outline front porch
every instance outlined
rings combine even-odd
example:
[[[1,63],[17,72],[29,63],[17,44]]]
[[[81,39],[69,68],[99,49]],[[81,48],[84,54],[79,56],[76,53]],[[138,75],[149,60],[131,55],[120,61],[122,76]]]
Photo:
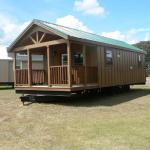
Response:
[[[23,87],[46,88],[73,88],[89,86],[94,86],[98,85],[98,75],[97,77],[98,71],[97,62],[93,63],[93,61],[90,62],[92,52],[94,55],[94,48],[96,47],[92,47],[74,43],[66,42],[67,43],[62,43],[55,45],[51,45],[43,47],[38,47],[26,50],[21,51],[17,51],[15,54],[15,86],[18,87]],[[24,61],[21,62],[22,66],[19,68],[17,67],[18,59],[20,56],[24,57]],[[39,59],[39,62],[37,63],[36,59]],[[95,52],[96,54],[96,49]]]
[[[16,89],[21,88],[41,90],[45,88],[47,90],[56,90],[61,89],[59,90],[67,89],[69,90],[73,88],[75,89],[80,87],[85,88],[89,86],[98,86],[98,69],[97,50],[97,46],[91,45],[87,45],[83,43],[71,40],[72,41],[68,40],[68,37],[64,36],[58,34],[53,31],[47,30],[36,25],[30,26],[30,28],[14,46],[13,48],[14,56],[14,81]]]

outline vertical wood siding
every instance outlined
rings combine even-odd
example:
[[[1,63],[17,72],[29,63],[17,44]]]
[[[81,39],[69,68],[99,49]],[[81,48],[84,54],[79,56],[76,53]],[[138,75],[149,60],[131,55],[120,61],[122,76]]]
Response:
[[[109,48],[112,50],[113,54],[113,64],[106,64],[105,61],[105,52],[106,48],[102,47],[100,47],[100,52],[97,52],[97,58],[100,59],[98,64],[100,69],[98,76],[99,80],[99,87],[107,87],[111,86],[124,85],[140,83],[144,83],[145,81],[145,64],[144,59],[145,55],[144,54],[130,51],[127,51],[119,49]],[[138,64],[138,57],[140,54],[142,61],[141,65]],[[118,56],[119,54],[120,56],[120,57]]]

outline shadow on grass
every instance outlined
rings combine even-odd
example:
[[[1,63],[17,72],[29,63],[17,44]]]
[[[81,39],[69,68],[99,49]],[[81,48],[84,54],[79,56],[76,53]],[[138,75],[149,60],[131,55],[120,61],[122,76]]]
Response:
[[[66,106],[81,107],[86,107],[103,106],[111,106],[116,105],[130,101],[140,97],[145,96],[150,94],[150,89],[131,89],[130,91],[117,94],[107,93],[106,95],[106,93],[102,95],[95,94],[91,94],[82,96],[80,95],[76,95],[72,97],[55,97],[51,96],[47,97],[38,97],[37,101],[36,101],[37,103],[52,104],[62,105]]]
[[[14,90],[14,87],[0,87],[0,90]]]

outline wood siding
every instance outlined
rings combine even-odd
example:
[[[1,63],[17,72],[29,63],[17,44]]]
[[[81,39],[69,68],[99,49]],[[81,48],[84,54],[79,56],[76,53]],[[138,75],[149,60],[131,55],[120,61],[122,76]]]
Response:
[[[98,75],[99,77],[99,86],[101,87],[105,87],[121,85],[133,84],[140,83],[144,83],[146,78],[144,77],[146,76],[145,71],[145,67],[144,54],[129,51],[125,51],[120,49],[114,49],[108,48],[112,50],[113,54],[113,63],[111,64],[106,64],[105,61],[105,53],[106,47],[100,47],[100,50],[98,49],[97,53],[99,61],[99,66],[100,70]],[[142,59],[141,65],[138,65],[138,56],[140,55]]]

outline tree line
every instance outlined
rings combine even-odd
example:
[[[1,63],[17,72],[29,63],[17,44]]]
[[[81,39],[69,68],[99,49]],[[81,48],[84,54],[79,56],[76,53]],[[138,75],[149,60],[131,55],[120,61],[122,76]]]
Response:
[[[145,51],[146,51],[145,61],[146,63],[146,68],[147,76],[150,76],[150,41],[141,41],[135,44],[132,44],[135,46],[139,48],[144,50]]]

